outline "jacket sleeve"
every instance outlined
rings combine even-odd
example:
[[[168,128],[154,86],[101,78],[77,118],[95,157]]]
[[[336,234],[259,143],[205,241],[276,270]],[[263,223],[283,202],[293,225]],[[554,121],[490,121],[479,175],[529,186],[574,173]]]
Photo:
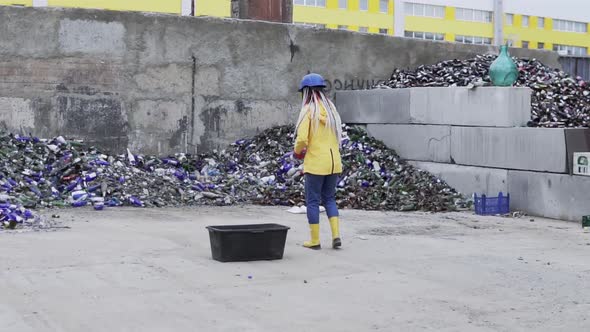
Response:
[[[300,125],[299,126],[297,133],[296,141],[295,146],[295,150],[294,148],[295,153],[300,154],[308,145],[309,140],[310,120],[309,113],[307,113],[307,114]]]

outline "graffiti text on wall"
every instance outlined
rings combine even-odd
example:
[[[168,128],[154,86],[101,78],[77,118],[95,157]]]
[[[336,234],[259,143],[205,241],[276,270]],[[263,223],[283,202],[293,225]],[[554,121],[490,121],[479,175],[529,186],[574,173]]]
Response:
[[[326,88],[327,92],[346,90],[359,90],[372,89],[376,85],[381,84],[386,82],[384,80],[376,79],[359,79],[347,80],[336,79],[332,80],[325,80]]]

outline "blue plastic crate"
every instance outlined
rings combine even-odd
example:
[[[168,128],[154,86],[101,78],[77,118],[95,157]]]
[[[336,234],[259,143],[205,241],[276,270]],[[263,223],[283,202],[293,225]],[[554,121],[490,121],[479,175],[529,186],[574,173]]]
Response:
[[[510,193],[505,196],[500,192],[497,197],[488,197],[485,195],[478,196],[477,194],[474,194],[474,198],[475,210],[476,214],[481,215],[489,215],[508,214],[510,211]]]

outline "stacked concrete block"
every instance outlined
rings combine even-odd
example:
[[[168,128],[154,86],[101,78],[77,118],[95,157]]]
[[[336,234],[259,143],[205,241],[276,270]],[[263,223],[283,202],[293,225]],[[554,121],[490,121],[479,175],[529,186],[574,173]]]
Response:
[[[590,187],[590,177],[567,175],[571,170],[572,153],[590,151],[590,129],[575,129],[525,128],[530,116],[530,90],[526,88],[496,88],[484,87],[475,89],[459,88],[420,88],[341,92],[336,94],[336,103],[344,122],[351,124],[365,124],[369,134],[381,140],[389,147],[394,149],[412,164],[437,176],[467,196],[476,193],[496,196],[498,192],[511,193],[511,209],[524,211],[530,214],[579,222],[581,216],[590,215],[587,193]]]
[[[455,163],[465,165],[524,170],[541,171],[557,173],[567,173],[566,149],[564,129],[538,128],[498,128],[476,127],[452,127],[451,134],[451,157]]]
[[[503,127],[514,127],[525,126],[530,119],[531,90],[527,88],[511,88],[485,87],[476,89],[460,88],[445,89],[441,88],[419,88],[411,89],[411,115],[413,123],[434,124],[444,124],[458,126],[480,126]]]
[[[343,122],[349,124],[408,124],[412,123],[410,112],[410,99],[411,89],[388,89],[384,90],[370,90],[346,91],[336,92],[335,97],[335,104],[341,117]]]
[[[581,222],[582,216],[590,215],[590,200],[589,195],[590,181],[590,177],[521,171],[509,171],[508,184],[511,196],[511,209],[524,211],[530,214],[551,218]]]
[[[383,125],[377,124],[367,124],[367,131],[370,135],[384,142],[390,148],[395,150],[405,159],[446,163],[450,163],[451,141],[451,126],[417,125],[395,125],[387,124]]]
[[[426,171],[442,179],[454,188],[463,194],[468,196],[474,193],[481,194],[485,194],[489,196],[496,196],[499,192],[508,193],[508,170],[456,165],[451,164],[428,162],[412,161],[409,163],[416,167]]]
[[[488,87],[472,89],[458,87],[456,88],[426,88],[390,89],[336,92],[336,105],[344,122],[351,124],[422,124],[439,125],[472,126],[512,127],[525,126],[530,119],[531,90],[527,88],[507,88]]]

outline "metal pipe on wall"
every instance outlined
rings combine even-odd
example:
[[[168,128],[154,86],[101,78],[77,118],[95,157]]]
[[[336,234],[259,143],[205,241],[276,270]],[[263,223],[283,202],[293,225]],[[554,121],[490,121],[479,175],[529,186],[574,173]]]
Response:
[[[181,9],[181,15],[184,16],[194,16],[194,10],[193,12],[194,3],[193,5],[194,0],[182,0]]]

